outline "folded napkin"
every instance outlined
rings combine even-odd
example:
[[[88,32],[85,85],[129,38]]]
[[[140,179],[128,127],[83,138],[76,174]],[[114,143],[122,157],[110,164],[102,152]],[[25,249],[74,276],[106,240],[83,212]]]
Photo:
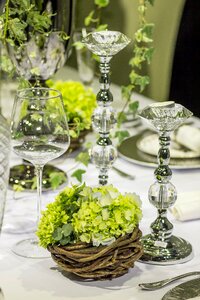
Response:
[[[196,219],[200,219],[200,191],[194,191],[196,192],[191,192],[179,194],[177,200],[172,208],[169,209],[170,211],[174,216],[177,220],[184,221]]]
[[[179,127],[176,134],[175,138],[178,143],[200,154],[200,129],[192,126],[186,125],[182,125],[184,126]]]

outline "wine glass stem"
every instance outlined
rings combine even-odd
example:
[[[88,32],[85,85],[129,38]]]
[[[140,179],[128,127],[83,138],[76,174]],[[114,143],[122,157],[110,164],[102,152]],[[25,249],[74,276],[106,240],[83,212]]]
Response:
[[[45,166],[41,165],[35,165],[35,172],[37,180],[37,227],[40,219],[41,211],[41,206],[42,190],[42,179],[43,167]]]

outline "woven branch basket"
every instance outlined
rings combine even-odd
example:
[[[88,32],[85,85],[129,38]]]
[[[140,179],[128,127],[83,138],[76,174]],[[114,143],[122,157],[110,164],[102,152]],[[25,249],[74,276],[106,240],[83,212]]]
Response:
[[[143,250],[141,242],[140,243],[141,232],[139,228],[135,228],[133,232],[124,236],[119,237],[116,241],[111,244],[107,246],[100,246],[96,247],[91,244],[84,243],[82,242],[67,246],[49,245],[48,249],[51,253],[53,259],[58,265],[62,270],[72,273],[81,277],[85,279],[102,280],[115,278],[123,275],[128,272],[129,268],[134,267],[134,262],[140,258],[143,254]]]

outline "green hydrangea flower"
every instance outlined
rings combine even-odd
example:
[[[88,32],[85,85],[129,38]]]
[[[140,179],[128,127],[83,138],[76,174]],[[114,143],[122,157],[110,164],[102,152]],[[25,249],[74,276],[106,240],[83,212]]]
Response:
[[[96,96],[91,88],[85,88],[84,85],[79,82],[73,81],[63,81],[59,80],[54,82],[52,80],[48,80],[47,85],[52,88],[60,91],[62,95],[63,99],[64,106],[67,116],[69,124],[74,124],[75,128],[78,125],[80,130],[86,129],[90,129],[91,125],[91,118],[93,111],[96,106]]]
[[[142,217],[140,197],[133,193],[127,193],[123,195],[114,187],[112,185],[92,188],[84,185],[79,186],[67,187],[56,197],[55,201],[47,206],[47,210],[43,213],[37,233],[40,240],[40,244],[46,248],[48,244],[55,243],[65,244],[80,241],[89,243],[92,242],[94,246],[102,245],[106,245],[113,242],[117,238],[128,233],[131,233],[138,224]]]

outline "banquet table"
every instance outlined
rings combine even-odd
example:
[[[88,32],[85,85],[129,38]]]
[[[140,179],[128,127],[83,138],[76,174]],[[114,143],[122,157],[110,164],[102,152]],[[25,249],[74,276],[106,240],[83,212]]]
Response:
[[[35,259],[21,257],[14,254],[11,249],[16,242],[30,236],[30,233],[12,233],[12,226],[9,233],[9,226],[13,224],[18,220],[22,223],[33,217],[35,213],[35,194],[31,192],[18,193],[8,190],[8,194],[3,227],[0,239],[0,286],[4,292],[5,300],[28,300],[44,299],[63,300],[82,300],[86,299],[99,300],[119,300],[123,299],[132,300],[161,299],[168,290],[178,284],[186,280],[184,279],[156,291],[147,291],[141,290],[138,286],[139,283],[144,282],[156,281],[188,272],[200,270],[200,219],[183,222],[176,220],[172,214],[168,213],[169,220],[173,223],[174,227],[173,234],[181,237],[187,240],[192,244],[193,250],[193,257],[190,261],[181,264],[164,266],[148,264],[137,261],[135,265],[126,275],[112,280],[98,281],[83,281],[61,272],[51,258]],[[110,170],[109,175],[109,183],[117,187],[122,193],[127,192],[134,192],[139,195],[142,201],[142,205],[143,217],[140,223],[140,228],[144,234],[149,233],[149,226],[156,216],[156,209],[148,202],[148,191],[149,187],[154,181],[154,168],[148,166],[144,166],[129,162],[119,157],[116,162],[116,167],[129,174],[136,177],[132,179],[124,177],[114,169]],[[176,187],[178,193],[199,191],[200,168],[182,169],[173,170],[172,182]],[[66,172],[68,176],[68,184],[77,183],[76,179],[70,176],[76,163],[72,154],[63,158],[57,159],[52,163]],[[98,173],[94,165],[89,164],[83,178],[86,184],[93,186],[98,184]],[[57,76],[65,80],[71,79],[78,80],[77,73],[71,69],[60,71]],[[111,90],[114,95],[114,105],[118,108],[123,105],[120,99],[120,88],[112,83]],[[52,201],[59,191],[48,191],[43,193],[43,206]],[[140,107],[144,107],[152,100],[136,94],[135,98],[140,101]],[[21,162],[12,152],[11,159],[11,165]],[[95,91],[98,87],[98,81],[96,80],[93,85]],[[139,130],[138,126],[137,128],[132,128],[132,132]],[[94,136],[91,134],[88,138],[93,140]],[[7,105],[6,109],[9,118],[9,110]]]

